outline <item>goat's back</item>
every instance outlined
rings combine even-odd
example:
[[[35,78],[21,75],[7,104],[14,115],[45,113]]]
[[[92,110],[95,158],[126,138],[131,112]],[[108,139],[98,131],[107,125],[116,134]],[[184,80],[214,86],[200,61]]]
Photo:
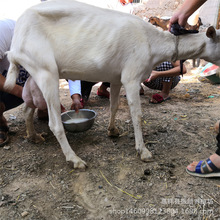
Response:
[[[121,69],[131,56],[136,60],[135,53],[138,50],[143,50],[143,54],[139,52],[139,56],[145,56],[146,48],[149,43],[147,41],[146,26],[151,29],[157,30],[136,16],[107,9],[103,9],[75,1],[68,0],[43,2],[42,3],[29,9],[21,16],[17,22],[15,30],[15,36],[13,40],[11,49],[20,61],[20,65],[27,63],[28,58],[30,63],[34,60],[38,66],[46,65],[50,66],[56,64],[59,70],[61,77],[70,77],[73,71],[76,79],[84,79],[83,74],[88,72],[97,74],[100,81],[104,72],[115,74],[107,74],[110,82],[114,76],[121,73]],[[25,56],[25,62],[19,57],[21,55]],[[94,78],[84,77],[88,80],[94,80]],[[152,35],[153,31],[148,31]]]

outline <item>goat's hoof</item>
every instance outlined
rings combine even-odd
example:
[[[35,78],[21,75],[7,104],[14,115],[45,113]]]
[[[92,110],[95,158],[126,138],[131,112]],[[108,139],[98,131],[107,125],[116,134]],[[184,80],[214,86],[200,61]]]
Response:
[[[141,160],[147,162],[148,162],[152,161],[153,157],[152,154],[148,149],[144,148],[143,151],[142,150],[140,157],[141,155]]]
[[[113,128],[113,129],[108,130],[108,136],[111,137],[118,137],[119,135],[119,130],[117,128]]]
[[[76,158],[73,159],[75,160],[67,160],[67,163],[72,167],[75,169],[78,169],[85,170],[87,166],[86,162],[81,159],[78,157]]]
[[[40,143],[45,142],[45,140],[43,136],[41,135],[43,134],[36,134],[32,136],[25,136],[24,138],[31,142],[35,143],[36,144]]]

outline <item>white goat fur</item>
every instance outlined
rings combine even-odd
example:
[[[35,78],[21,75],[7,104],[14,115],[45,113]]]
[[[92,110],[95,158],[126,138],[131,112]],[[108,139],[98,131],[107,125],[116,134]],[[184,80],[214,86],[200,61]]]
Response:
[[[150,74],[153,68],[161,62],[171,60],[173,56],[177,59],[184,59],[201,57],[220,66],[220,33],[211,26],[206,33],[187,36],[179,36],[178,40],[171,33],[158,30],[153,26],[135,16],[107,9],[100,8],[75,1],[67,0],[56,0],[42,3],[29,9],[21,16],[17,22],[11,48],[7,55],[10,62],[10,66],[5,86],[8,88],[13,88],[18,71],[17,65],[20,64],[30,73],[42,92],[47,103],[49,115],[49,125],[60,144],[67,161],[73,162],[75,168],[84,168],[87,164],[77,156],[71,148],[67,140],[62,124],[60,115],[59,90],[59,78],[70,79],[74,80],[78,79],[90,81],[106,81],[111,83],[111,90],[110,107],[111,111],[108,131],[110,135],[118,135],[118,131],[115,125],[115,116],[118,106],[121,84],[125,88],[134,128],[135,134],[135,146],[143,161],[147,161],[152,156],[145,146],[143,141],[141,127],[141,107],[139,95],[140,83],[147,78],[147,74]],[[27,129],[29,134],[36,135],[33,126],[33,112],[29,110],[29,124]]]

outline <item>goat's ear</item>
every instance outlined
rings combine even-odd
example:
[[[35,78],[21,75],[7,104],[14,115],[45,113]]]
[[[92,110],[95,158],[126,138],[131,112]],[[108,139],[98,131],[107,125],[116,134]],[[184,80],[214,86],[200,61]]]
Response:
[[[216,31],[214,27],[212,26],[210,26],[207,30],[206,35],[208,38],[215,39],[216,37]]]

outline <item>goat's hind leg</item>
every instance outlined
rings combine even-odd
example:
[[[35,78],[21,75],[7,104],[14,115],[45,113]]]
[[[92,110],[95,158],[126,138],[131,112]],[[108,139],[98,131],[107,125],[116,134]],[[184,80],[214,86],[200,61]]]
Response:
[[[110,97],[110,120],[108,128],[108,136],[114,137],[118,137],[119,136],[119,132],[115,125],[115,118],[119,103],[119,96],[121,85],[117,85],[111,84]]]
[[[29,108],[25,103],[24,105],[24,114],[25,118],[26,130],[27,135],[28,136],[24,137],[31,141],[35,143],[39,143],[45,141],[45,140],[42,136],[42,134],[37,134],[34,128],[34,122],[33,118],[35,110],[34,108]]]
[[[49,126],[51,130],[56,137],[59,143],[66,158],[66,161],[74,164],[74,168],[80,168],[84,169],[86,167],[86,163],[80,158],[77,156],[70,146],[66,137],[63,125],[61,119],[61,113],[59,95],[59,80],[55,75],[51,79],[51,74],[46,71],[41,71],[40,75],[41,74],[43,74],[44,78],[44,80],[34,80],[37,82],[38,86],[42,92],[45,100],[47,104],[49,117]],[[53,71],[54,75],[55,71]]]

